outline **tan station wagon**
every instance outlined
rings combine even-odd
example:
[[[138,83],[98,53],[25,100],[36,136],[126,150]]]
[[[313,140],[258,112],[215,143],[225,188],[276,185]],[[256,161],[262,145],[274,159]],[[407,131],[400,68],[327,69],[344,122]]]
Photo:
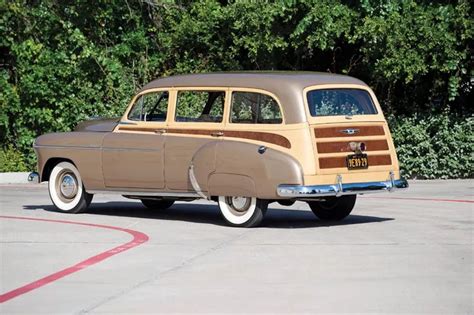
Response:
[[[216,73],[175,76],[158,79],[147,84],[133,99],[121,119],[89,121],[79,124],[74,132],[45,134],[37,138],[34,145],[38,158],[38,173],[31,173],[30,181],[49,181],[49,192],[53,203],[59,211],[75,213],[85,211],[90,203],[94,194],[104,193],[122,195],[129,198],[140,199],[147,208],[168,209],[177,200],[189,201],[200,198],[217,201],[224,218],[230,225],[248,227],[258,225],[264,216],[269,203],[278,202],[283,205],[290,205],[299,200],[307,202],[316,216],[323,220],[340,220],[349,215],[355,204],[357,194],[389,191],[408,187],[407,182],[400,177],[397,157],[388,126],[374,94],[366,84],[352,77],[322,73],[282,72],[244,72],[240,73]]]

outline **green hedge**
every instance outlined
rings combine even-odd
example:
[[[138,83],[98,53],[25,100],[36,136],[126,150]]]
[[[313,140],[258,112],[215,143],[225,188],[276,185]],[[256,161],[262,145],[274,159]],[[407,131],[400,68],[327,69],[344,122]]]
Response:
[[[92,116],[114,117],[123,112],[130,99],[144,84],[158,77],[184,73],[244,70],[305,70],[347,74],[361,79],[373,88],[386,114],[395,117],[410,117],[392,121],[401,152],[401,159],[409,175],[422,177],[471,176],[466,160],[469,156],[456,156],[463,135],[457,128],[465,130],[465,136],[472,134],[468,119],[473,113],[473,75],[472,50],[474,24],[471,0],[437,1],[395,0],[344,1],[340,0],[225,1],[205,0],[194,1],[178,0],[152,1],[134,0],[120,1],[98,0],[0,0],[0,146],[5,157],[21,153],[24,162],[4,163],[3,169],[34,168],[35,160],[32,145],[35,137],[46,132],[71,130],[78,122]],[[449,150],[437,159],[434,154],[444,149],[438,142],[449,140]],[[415,130],[422,144],[411,142],[409,130]],[[431,117],[419,115],[433,110]]]
[[[393,139],[396,147],[401,169],[407,177],[412,178],[430,179],[439,178],[473,178],[474,156],[473,150],[474,144],[473,130],[474,118],[463,119],[445,114],[440,115],[418,116],[403,118],[389,118]]]
[[[34,169],[26,165],[24,155],[20,152],[11,146],[5,147],[7,148],[0,149],[0,172],[24,172]]]

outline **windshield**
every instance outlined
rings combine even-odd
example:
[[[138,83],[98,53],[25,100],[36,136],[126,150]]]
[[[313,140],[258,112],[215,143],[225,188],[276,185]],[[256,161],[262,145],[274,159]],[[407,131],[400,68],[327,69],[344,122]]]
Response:
[[[311,116],[315,117],[324,116],[338,116],[367,115],[373,115],[378,113],[368,92],[364,90],[356,89],[321,89],[319,90],[312,90],[307,93],[308,104]]]

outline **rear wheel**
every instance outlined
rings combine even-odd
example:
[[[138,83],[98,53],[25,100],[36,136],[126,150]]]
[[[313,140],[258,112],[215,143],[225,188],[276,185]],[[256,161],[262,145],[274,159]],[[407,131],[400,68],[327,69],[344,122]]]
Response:
[[[218,201],[219,207],[224,218],[229,225],[237,227],[253,227],[259,225],[263,219],[269,203],[265,200],[258,199],[254,197],[235,197],[219,196]]]
[[[351,212],[354,207],[356,200],[356,195],[346,195],[339,197],[329,197],[322,201],[308,201],[309,206],[315,215],[320,219],[326,221],[338,221],[343,219],[347,217]]]
[[[141,199],[142,204],[146,207],[152,209],[158,209],[162,210],[167,209],[173,205],[174,204],[174,200],[170,200],[146,199]]]
[[[58,211],[69,213],[77,213],[86,211],[92,199],[93,195],[86,192],[84,188],[80,174],[76,167],[71,162],[59,162],[52,170],[49,179],[48,187],[51,200]]]

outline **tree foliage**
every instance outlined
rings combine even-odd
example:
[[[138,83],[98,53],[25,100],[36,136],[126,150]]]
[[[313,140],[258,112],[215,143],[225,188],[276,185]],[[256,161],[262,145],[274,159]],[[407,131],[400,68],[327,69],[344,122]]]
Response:
[[[473,17],[469,0],[445,1],[386,0],[334,1],[325,0],[277,1],[188,1],[126,0],[122,1],[92,0],[0,0],[0,140],[3,148],[17,149],[24,154],[26,165],[35,164],[31,148],[34,137],[45,132],[70,130],[78,121],[94,116],[117,116],[123,111],[133,94],[147,82],[155,78],[172,74],[230,70],[304,70],[343,73],[360,78],[373,87],[386,113],[394,117],[424,117],[446,112],[462,122],[472,115],[472,59]]]

